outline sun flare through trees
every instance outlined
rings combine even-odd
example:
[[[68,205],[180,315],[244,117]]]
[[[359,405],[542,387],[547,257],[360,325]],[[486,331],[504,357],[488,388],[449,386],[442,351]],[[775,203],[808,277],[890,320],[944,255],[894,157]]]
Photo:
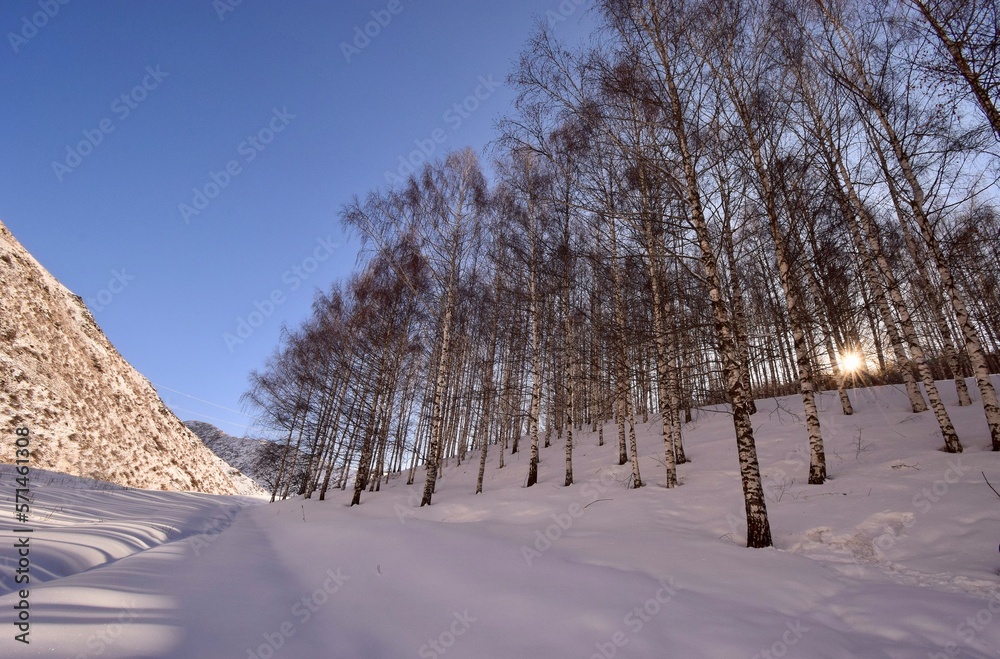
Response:
[[[464,148],[427,163],[402,184],[372,191],[343,206],[341,219],[364,243],[364,259],[354,276],[317,295],[311,320],[287,334],[269,362],[253,375],[247,400],[260,411],[261,423],[282,436],[287,454],[306,455],[304,471],[275,482],[272,498],[352,488],[354,505],[397,471],[421,490],[420,505],[432,504],[437,481],[449,465],[478,459],[480,493],[488,451],[504,459],[527,450],[525,486],[540,483],[539,446],[565,447],[558,484],[571,487],[579,431],[588,427],[618,464],[633,463],[629,487],[679,487],[698,447],[685,446],[683,428],[695,406],[723,403],[731,416],[750,547],[773,544],[756,448],[754,398],[794,394],[801,399],[809,464],[800,477],[818,485],[829,475],[816,392],[837,389],[842,414],[852,415],[851,385],[900,383],[914,412],[933,414],[943,451],[964,450],[938,388],[944,380],[963,406],[972,403],[966,378],[974,382],[995,452],[1000,449],[1000,406],[988,374],[1000,371],[1000,218],[997,195],[996,69],[997,40],[989,41],[989,13],[976,2],[723,0],[601,0],[595,7],[601,27],[585,47],[568,47],[541,23],[508,79],[517,93],[515,108],[498,122],[495,143],[486,157]],[[653,423],[663,442],[660,473],[639,473],[634,426]]]

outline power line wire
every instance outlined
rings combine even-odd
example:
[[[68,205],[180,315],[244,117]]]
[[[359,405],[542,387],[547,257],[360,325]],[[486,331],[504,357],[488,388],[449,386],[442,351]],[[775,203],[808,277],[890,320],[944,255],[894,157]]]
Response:
[[[204,403],[247,417],[253,417],[251,415],[241,411],[235,410],[213,402],[205,400],[189,394],[164,386],[152,383],[157,389],[162,389],[188,397],[198,401]]]

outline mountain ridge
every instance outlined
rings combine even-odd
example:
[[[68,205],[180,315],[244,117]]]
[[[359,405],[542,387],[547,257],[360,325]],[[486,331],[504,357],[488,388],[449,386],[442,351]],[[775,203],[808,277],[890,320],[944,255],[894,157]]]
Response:
[[[13,439],[15,427],[29,428],[31,466],[145,489],[192,490],[218,494],[241,494],[247,490],[229,477],[230,466],[216,456],[167,408],[149,381],[131,366],[105,336],[81,297],[68,290],[19,243],[7,227],[0,221],[0,425]],[[13,450],[0,451],[0,462],[14,462]]]
[[[267,492],[272,488],[278,465],[268,463],[264,452],[275,444],[267,440],[247,437],[239,437],[229,434],[210,423],[196,420],[186,420],[183,424],[196,435],[217,456]]]

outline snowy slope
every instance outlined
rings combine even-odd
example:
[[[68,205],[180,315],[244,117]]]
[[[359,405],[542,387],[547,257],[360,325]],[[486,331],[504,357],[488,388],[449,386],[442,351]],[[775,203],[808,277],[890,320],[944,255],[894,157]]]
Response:
[[[967,448],[960,457],[939,452],[931,414],[912,415],[901,392],[886,387],[852,392],[858,415],[841,417],[830,394],[820,397],[831,479],[825,486],[806,486],[805,435],[797,398],[763,401],[754,420],[776,548],[745,549],[738,467],[730,418],[722,411],[703,411],[684,429],[690,463],[681,467],[682,487],[664,490],[656,420],[639,428],[645,489],[626,490],[630,467],[613,465],[618,449],[582,432],[575,456],[576,486],[562,487],[562,446],[543,449],[540,483],[523,489],[528,454],[509,456],[502,471],[491,460],[484,495],[474,496],[476,462],[448,466],[432,507],[417,508],[420,483],[409,488],[398,478],[353,509],[344,494],[325,502],[292,500],[270,505],[243,505],[247,500],[159,492],[142,513],[125,497],[94,494],[83,510],[61,512],[57,523],[86,527],[86,516],[107,513],[106,526],[75,544],[65,543],[37,556],[39,571],[117,538],[155,537],[133,553],[90,569],[62,568],[31,589],[32,645],[14,644],[10,627],[0,642],[2,656],[107,657],[324,657],[708,658],[754,657],[996,657],[1000,651],[1000,591],[997,587],[1000,502],[979,473],[1000,485],[1000,457],[991,452],[981,407],[948,406]],[[58,500],[58,485],[40,485],[36,496]],[[199,525],[216,518],[226,521],[208,534],[197,533]],[[17,595],[0,596],[0,610],[12,612]],[[9,497],[11,482],[3,476],[1,498]],[[155,524],[178,530],[159,538]],[[11,547],[14,538],[4,531],[0,547]],[[33,521],[40,530],[57,518]]]
[[[70,292],[36,261],[0,222],[0,427],[11,430],[22,425],[32,432],[32,459],[35,466],[135,487],[235,494],[244,491],[228,477],[226,465],[212,454],[165,406],[151,384],[120,355],[98,326],[80,297]],[[2,451],[0,462],[11,462],[14,452]]]
[[[206,422],[189,420],[183,423],[196,435],[219,457],[241,474],[255,482],[261,493],[268,493],[272,488],[280,462],[268,461],[264,451],[272,444],[266,440],[233,436]]]
[[[41,470],[30,470],[31,518],[28,524],[1,523],[4,549],[13,546],[11,528],[32,527],[30,580],[34,584],[51,581],[111,563],[119,559],[170,542],[181,540],[195,535],[216,533],[226,527],[241,507],[258,501],[254,499],[194,493],[179,493],[127,488],[105,482]],[[0,465],[0,498],[6,518],[10,518],[14,508],[17,473],[13,465]],[[0,594],[15,590],[13,557],[4,550],[0,568]]]

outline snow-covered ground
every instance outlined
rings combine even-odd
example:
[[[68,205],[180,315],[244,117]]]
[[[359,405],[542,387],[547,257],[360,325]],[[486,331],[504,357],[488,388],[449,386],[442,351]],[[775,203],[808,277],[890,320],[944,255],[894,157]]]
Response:
[[[14,481],[9,466],[0,471],[0,630],[0,656],[223,658],[542,658],[987,657],[1000,657],[1000,501],[980,473],[1000,488],[1000,456],[991,452],[981,406],[948,406],[967,451],[959,456],[942,453],[932,414],[911,415],[899,390],[886,387],[851,391],[857,415],[841,417],[833,394],[820,398],[830,480],[822,486],[806,486],[807,453],[799,399],[763,400],[754,421],[776,548],[747,550],[737,460],[730,418],[722,411],[702,411],[684,430],[689,463],[680,467],[682,487],[665,490],[657,420],[638,426],[645,489],[626,490],[631,466],[616,466],[617,445],[596,446],[596,434],[580,433],[574,463],[577,485],[563,488],[563,446],[542,449],[540,483],[526,490],[527,450],[510,457],[501,471],[491,456],[483,495],[474,495],[477,462],[447,466],[432,507],[417,508],[423,473],[413,487],[394,477],[379,493],[365,493],[361,507],[348,508],[348,493],[337,493],[327,502],[292,500],[268,506],[252,499],[177,493],[93,489],[91,482],[33,474],[29,646],[15,642],[18,593],[11,590],[17,538],[10,531]]]

